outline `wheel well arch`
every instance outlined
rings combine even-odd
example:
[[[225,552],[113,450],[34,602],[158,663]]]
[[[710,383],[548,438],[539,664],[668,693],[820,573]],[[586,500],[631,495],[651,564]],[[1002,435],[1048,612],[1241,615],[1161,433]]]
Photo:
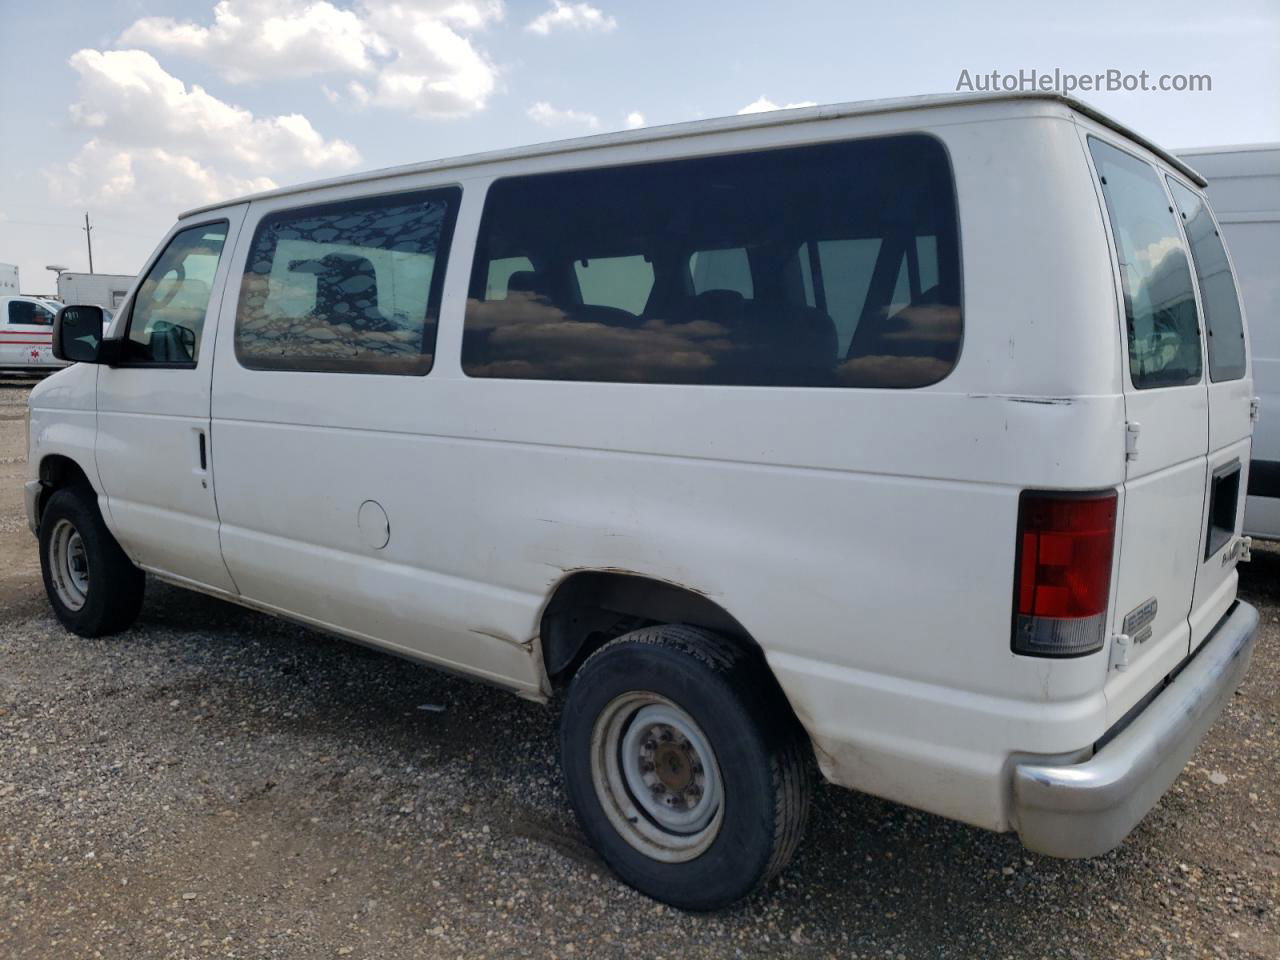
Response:
[[[67,456],[59,454],[50,454],[42,459],[39,466],[39,478],[42,487],[37,501],[37,517],[41,516],[49,497],[58,490],[69,488],[82,488],[93,492],[93,486],[87,474],[75,460]]]
[[[704,593],[687,586],[631,572],[610,570],[577,570],[558,582],[543,611],[540,626],[541,653],[547,676],[555,682],[569,679],[584,659],[606,642],[637,627],[655,623],[682,623],[706,628],[731,638],[764,657],[759,644],[736,618]]]

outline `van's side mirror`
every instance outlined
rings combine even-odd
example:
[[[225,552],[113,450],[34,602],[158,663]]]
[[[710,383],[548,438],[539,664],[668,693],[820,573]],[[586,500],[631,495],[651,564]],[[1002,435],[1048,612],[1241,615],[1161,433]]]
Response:
[[[99,350],[104,328],[104,315],[101,307],[89,305],[75,305],[62,307],[55,316],[52,334],[52,350],[55,357],[63,361],[93,363],[100,362]]]

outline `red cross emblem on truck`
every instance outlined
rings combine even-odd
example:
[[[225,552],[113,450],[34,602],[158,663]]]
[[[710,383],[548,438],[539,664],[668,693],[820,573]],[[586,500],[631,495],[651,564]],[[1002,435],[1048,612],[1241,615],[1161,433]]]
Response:
[[[39,353],[38,349],[33,348],[30,353],[31,359],[34,361],[39,359]]]

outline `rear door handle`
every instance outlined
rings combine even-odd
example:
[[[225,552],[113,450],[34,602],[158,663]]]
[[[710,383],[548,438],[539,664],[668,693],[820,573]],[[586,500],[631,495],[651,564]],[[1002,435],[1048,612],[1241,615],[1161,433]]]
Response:
[[[207,471],[207,460],[206,435],[202,430],[198,435],[199,466],[202,471]]]

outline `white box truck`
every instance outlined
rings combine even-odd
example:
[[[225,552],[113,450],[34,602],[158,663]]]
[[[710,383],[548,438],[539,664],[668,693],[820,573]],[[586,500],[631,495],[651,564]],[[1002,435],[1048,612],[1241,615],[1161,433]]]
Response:
[[[58,297],[65,304],[73,304],[101,306],[114,312],[124,300],[135,279],[135,275],[119,275],[99,273],[85,273],[63,272],[58,275],[57,284]]]
[[[19,271],[16,265],[4,263],[0,263],[0,296],[17,296],[19,292]]]
[[[1253,439],[1244,532],[1255,536],[1280,540],[1280,143],[1187,149],[1178,154],[1208,180],[1207,192],[1215,212],[1240,286],[1252,345],[1254,385],[1261,402],[1261,413]]]

